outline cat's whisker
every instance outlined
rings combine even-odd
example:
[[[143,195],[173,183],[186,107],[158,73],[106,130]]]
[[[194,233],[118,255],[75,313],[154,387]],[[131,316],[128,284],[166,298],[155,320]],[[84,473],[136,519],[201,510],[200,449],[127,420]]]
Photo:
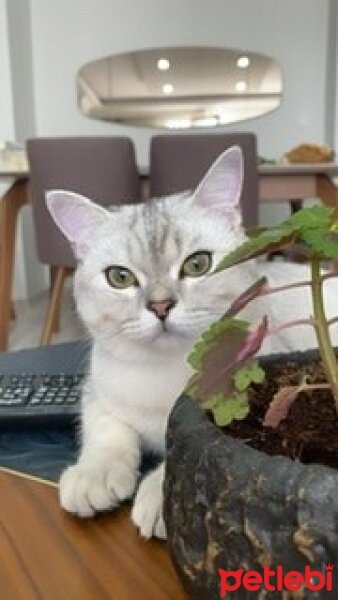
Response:
[[[124,332],[123,331],[121,327],[117,330],[112,331],[107,328],[101,330],[97,330],[95,335],[97,339],[98,339],[103,342],[111,341],[112,340],[116,341],[116,338],[122,336]]]
[[[176,323],[179,323],[183,325],[187,324],[188,325],[193,325],[194,323],[198,324],[205,323],[210,323],[218,318],[219,318],[219,313],[209,311],[201,314],[194,313],[196,314],[190,314],[184,315],[184,317],[177,319],[176,318]]]

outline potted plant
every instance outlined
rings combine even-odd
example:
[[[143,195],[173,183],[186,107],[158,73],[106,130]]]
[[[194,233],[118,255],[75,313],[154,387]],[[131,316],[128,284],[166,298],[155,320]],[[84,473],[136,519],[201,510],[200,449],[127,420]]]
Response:
[[[286,287],[311,288],[313,314],[302,321],[315,329],[319,350],[285,356],[274,356],[256,359],[265,337],[274,334],[265,315],[253,327],[236,317],[243,308],[269,294],[279,293],[280,289],[271,289],[266,279],[262,278],[237,299],[223,317],[205,332],[188,359],[196,372],[170,415],[168,426],[164,513],[170,549],[176,566],[190,597],[197,600],[211,600],[222,597],[244,600],[248,598],[318,599],[338,597],[338,470],[338,417],[338,367],[336,355],[330,339],[330,328],[338,318],[328,321],[325,312],[322,289],[324,280],[335,275],[331,272],[322,275],[322,260],[338,260],[338,219],[336,210],[323,206],[314,206],[300,211],[276,227],[255,233],[242,245],[221,261],[216,270],[226,269],[240,262],[299,243],[306,247],[311,273],[310,279]],[[299,326],[299,322],[284,323],[283,328]]]

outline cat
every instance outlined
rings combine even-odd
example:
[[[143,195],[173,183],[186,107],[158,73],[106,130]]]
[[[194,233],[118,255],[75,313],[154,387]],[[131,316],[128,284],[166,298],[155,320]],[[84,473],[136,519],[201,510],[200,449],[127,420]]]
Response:
[[[61,507],[81,517],[89,517],[100,511],[115,508],[121,501],[134,496],[131,518],[144,538],[166,536],[162,512],[163,462],[139,482],[139,467],[142,453],[151,450],[163,455],[167,417],[175,401],[191,376],[186,357],[203,330],[223,314],[234,298],[264,273],[276,286],[293,278],[306,280],[306,267],[251,261],[215,275],[209,276],[222,257],[246,239],[239,205],[243,176],[243,160],[240,148],[235,146],[225,152],[217,159],[195,191],[134,205],[116,206],[108,211],[75,193],[59,190],[47,192],[47,205],[53,218],[72,245],[78,264],[74,281],[74,292],[78,311],[93,339],[90,371],[83,391],[82,406],[81,450],[77,463],[68,467],[61,476],[59,489]],[[243,316],[257,321],[266,312],[274,325],[289,318],[301,318],[311,307],[303,289],[265,298],[245,310]],[[268,340],[262,352],[285,351],[316,345],[313,333],[305,334],[302,327]],[[330,296],[338,298],[337,285]]]

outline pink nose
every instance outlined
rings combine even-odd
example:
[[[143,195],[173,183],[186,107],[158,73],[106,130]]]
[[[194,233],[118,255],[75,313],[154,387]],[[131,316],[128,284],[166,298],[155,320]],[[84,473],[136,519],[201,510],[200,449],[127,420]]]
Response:
[[[175,302],[171,299],[170,299],[159,302],[149,302],[147,306],[148,309],[156,314],[157,317],[161,320],[165,320],[167,317],[171,309],[175,306]]]

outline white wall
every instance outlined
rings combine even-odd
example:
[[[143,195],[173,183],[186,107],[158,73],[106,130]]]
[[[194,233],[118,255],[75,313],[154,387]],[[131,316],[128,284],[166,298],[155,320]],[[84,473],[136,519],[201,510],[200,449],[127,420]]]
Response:
[[[16,106],[17,98],[22,98],[24,104],[26,91],[21,86],[21,95],[16,96],[15,83],[15,69],[14,67],[17,57],[12,54],[10,30],[9,24],[10,18],[7,0],[0,0],[0,80],[1,84],[0,101],[0,141],[14,140],[18,139],[16,117],[19,113],[16,112]],[[26,250],[27,250],[25,240],[27,232],[29,240],[29,247],[32,247],[32,228],[29,222],[29,211],[26,210],[21,212],[17,229],[17,237],[13,294],[14,298],[29,296],[27,275]],[[28,15],[24,10],[29,6],[26,0],[20,0],[21,4],[20,8],[21,12],[21,23],[29,23]],[[0,194],[4,193],[11,183],[11,179],[6,182],[0,182]],[[19,33],[23,34],[23,30],[19,27],[16,38],[18,42],[23,38],[18,37]],[[39,274],[39,270],[32,270],[32,275],[31,280],[34,281],[35,277],[35,272]],[[18,0],[13,0],[12,0],[12,9]],[[34,292],[37,286],[33,286]],[[25,78],[24,70],[23,74]]]
[[[338,0],[331,0],[330,11],[330,19],[332,23],[331,28],[331,45],[330,50],[332,54],[331,65],[331,70],[329,73],[330,81],[332,81],[332,97],[331,106],[333,110],[333,133],[332,138],[334,141],[334,147],[336,150],[336,159],[338,160],[337,153],[338,155],[338,79],[337,75],[338,63]],[[328,111],[331,109],[328,106]],[[331,85],[329,82],[329,89]]]
[[[130,134],[136,142],[140,164],[147,163],[148,141],[153,131],[94,122],[80,115],[76,105],[76,73],[84,63],[109,54],[142,48],[182,44],[220,45],[261,52],[275,57],[281,64],[284,74],[285,94],[282,107],[272,114],[237,125],[231,129],[252,130],[258,134],[260,152],[266,156],[277,157],[291,146],[302,141],[322,142],[324,138],[324,121],[327,32],[328,22],[328,0],[210,0],[100,0],[32,0],[33,57],[35,85],[37,130],[39,135],[83,134]]]
[[[24,143],[26,139],[34,136],[36,131],[35,122],[35,103],[33,81],[32,44],[30,9],[30,0],[7,0],[8,32],[8,37],[10,56],[13,104],[15,138],[17,142]],[[18,249],[16,262],[17,266],[16,273],[22,272],[21,285],[15,286],[15,296],[22,297],[29,297],[44,289],[47,283],[46,270],[39,267],[37,256],[31,208],[25,207],[20,213],[20,221],[18,229]]]
[[[13,139],[15,135],[14,132],[14,122],[13,103],[12,88],[11,71],[9,47],[8,29],[7,24],[7,9],[6,0],[0,0],[0,79],[1,83],[0,104],[0,140]]]
[[[325,142],[331,147],[337,147],[336,142],[336,123],[338,116],[336,109],[336,100],[338,97],[336,93],[338,87],[337,76],[337,65],[338,43],[337,33],[338,11],[338,0],[329,0],[328,13],[327,51],[326,79],[327,77],[325,104],[325,111],[326,115],[325,124]]]
[[[35,114],[32,65],[32,47],[30,13],[30,0],[7,0],[9,44],[10,52],[13,96],[13,105],[15,121],[16,140],[21,143],[31,136],[35,135]]]

